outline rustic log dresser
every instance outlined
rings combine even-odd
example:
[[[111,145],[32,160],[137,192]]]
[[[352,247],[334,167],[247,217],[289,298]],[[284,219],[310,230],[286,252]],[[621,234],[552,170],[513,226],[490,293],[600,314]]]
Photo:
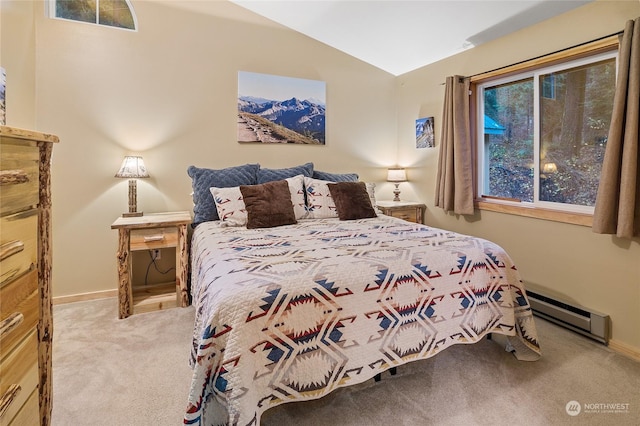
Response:
[[[4,126],[0,126],[0,353],[0,425],[49,425],[51,416],[52,364],[52,318],[51,285],[52,260],[51,251],[51,215],[50,164],[53,144],[59,141],[58,136]]]

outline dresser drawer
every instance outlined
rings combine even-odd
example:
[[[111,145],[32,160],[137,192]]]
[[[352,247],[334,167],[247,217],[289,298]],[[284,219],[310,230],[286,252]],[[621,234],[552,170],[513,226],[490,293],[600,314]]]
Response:
[[[0,185],[3,187],[0,195],[0,213],[3,214],[23,210],[33,206],[37,206],[39,201],[39,148],[34,144],[24,144],[24,142],[20,145],[8,143],[3,138],[2,151],[2,155],[0,159]]]
[[[393,209],[390,213],[391,216],[412,222],[419,222],[418,214],[417,213],[419,209],[412,207],[410,208],[403,208]]]
[[[37,390],[34,390],[25,403],[16,415],[8,424],[11,426],[29,426],[27,425],[37,426],[40,424],[39,403],[39,396]],[[6,424],[0,419],[0,426],[4,426]]]
[[[31,266],[36,264],[37,257],[38,209],[32,209],[25,212],[18,213],[0,218],[0,285],[4,285],[21,274],[29,270]]]
[[[0,424],[8,424],[16,415],[38,385],[38,345],[36,332],[34,329],[15,349],[8,354],[3,353],[3,357],[0,361],[0,370],[2,373],[0,377],[0,398],[2,410],[0,413]]]
[[[174,226],[172,227],[140,229],[134,229],[130,231],[130,251],[172,247],[177,247],[178,237],[178,228]]]
[[[38,307],[38,273],[35,269],[30,272],[11,282],[0,289],[0,339],[2,343],[0,349],[0,359],[15,346],[15,344],[19,341],[31,330],[35,327],[38,321],[39,312]]]

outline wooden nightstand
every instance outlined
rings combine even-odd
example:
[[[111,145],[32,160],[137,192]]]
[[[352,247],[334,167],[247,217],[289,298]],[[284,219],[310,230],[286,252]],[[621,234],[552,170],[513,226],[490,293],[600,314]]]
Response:
[[[393,201],[377,201],[377,207],[381,210],[383,214],[412,222],[423,224],[423,219],[426,208],[425,204],[414,202],[401,201],[397,202]]]
[[[119,319],[126,318],[132,314],[179,306],[184,307],[189,306],[189,300],[187,286],[188,253],[187,248],[187,226],[192,221],[189,211],[149,214],[138,217],[120,217],[111,225],[111,229],[118,229],[119,235],[119,242],[117,255],[119,282],[118,287],[119,309]],[[131,271],[132,251],[160,249],[171,247],[176,247],[176,278],[174,283],[136,288],[132,288]]]

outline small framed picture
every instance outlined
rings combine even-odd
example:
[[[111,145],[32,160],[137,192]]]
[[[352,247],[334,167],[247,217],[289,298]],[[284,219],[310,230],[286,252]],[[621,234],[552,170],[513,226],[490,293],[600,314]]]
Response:
[[[6,72],[4,68],[0,67],[0,125],[6,125],[6,95],[5,97],[6,89]]]
[[[431,148],[435,146],[434,139],[434,117],[429,117],[425,118],[421,118],[416,120],[416,148]]]

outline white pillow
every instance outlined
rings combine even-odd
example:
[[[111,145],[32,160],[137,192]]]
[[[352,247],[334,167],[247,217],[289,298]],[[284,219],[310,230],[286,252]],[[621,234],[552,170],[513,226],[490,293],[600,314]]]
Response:
[[[246,226],[248,219],[246,208],[240,188],[238,187],[223,188],[211,187],[210,192],[212,193],[220,220],[227,226]],[[307,216],[304,195],[304,182],[303,175],[299,175],[294,177],[285,179],[289,186],[290,193],[296,219],[301,219]]]
[[[245,226],[247,223],[247,215],[246,208],[240,188],[237,185],[236,187],[224,188],[211,187],[210,192],[212,193],[220,220],[227,226]]]
[[[295,216],[297,220],[302,219],[307,217],[307,211],[305,201],[305,196],[304,175],[301,174],[294,177],[289,178],[285,179],[288,183],[291,194],[291,200],[293,205]]]
[[[366,189],[370,199],[371,203],[372,206],[377,214],[382,214],[382,212],[377,206],[377,204],[375,194],[375,190],[376,184],[374,183],[366,183]]]
[[[307,210],[307,218],[313,219],[332,218],[337,218],[338,216],[336,206],[331,196],[328,186],[332,182],[305,177],[304,178],[304,183],[307,196],[307,202],[306,206]]]

